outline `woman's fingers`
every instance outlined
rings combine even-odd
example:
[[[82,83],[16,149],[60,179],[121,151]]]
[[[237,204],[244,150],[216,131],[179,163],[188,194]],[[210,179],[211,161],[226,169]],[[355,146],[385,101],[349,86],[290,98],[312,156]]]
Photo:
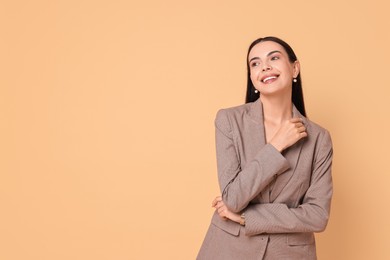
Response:
[[[221,196],[217,196],[212,202],[212,208],[213,206],[216,210],[219,216],[224,220],[229,219],[229,216],[230,212],[224,203]]]
[[[216,205],[215,208],[218,209],[225,206],[224,202],[223,201],[219,201]]]
[[[217,205],[216,209],[220,217],[225,218],[226,218],[228,214],[228,210],[226,206],[222,203],[224,202],[219,202]]]
[[[306,131],[306,130],[305,126],[299,126],[301,127],[297,127],[298,133],[301,133]]]
[[[213,206],[216,210],[217,214],[224,220],[228,220],[229,219],[235,222],[240,223],[241,219],[240,215],[233,213],[227,208],[223,201],[221,196],[217,196],[213,201]]]
[[[226,208],[224,207],[222,207],[217,210],[219,215],[222,217],[226,216],[225,212],[226,214]]]
[[[212,207],[215,207],[216,206],[218,202],[222,201],[222,197],[221,196],[217,196],[212,202]]]
[[[292,123],[302,123],[303,121],[303,119],[298,117],[294,118],[291,118],[290,121]]]
[[[300,118],[292,118],[290,121],[290,123],[292,123],[294,127],[300,131],[301,133],[301,131],[305,131],[306,129],[303,123],[303,120]]]

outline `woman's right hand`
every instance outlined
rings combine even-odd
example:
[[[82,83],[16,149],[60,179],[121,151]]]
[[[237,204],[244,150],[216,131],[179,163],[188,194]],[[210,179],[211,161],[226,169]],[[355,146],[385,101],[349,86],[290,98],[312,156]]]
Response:
[[[240,223],[241,219],[241,216],[238,214],[232,212],[228,209],[223,201],[221,196],[217,196],[212,202],[212,207],[214,207],[221,218],[225,220],[228,219],[229,219],[235,222]]]
[[[281,124],[280,128],[278,130],[274,136],[270,141],[269,143],[275,147],[279,152],[281,152],[294,144],[301,139],[307,136],[306,128],[303,124],[303,122],[302,118],[293,118],[289,120],[288,120]]]

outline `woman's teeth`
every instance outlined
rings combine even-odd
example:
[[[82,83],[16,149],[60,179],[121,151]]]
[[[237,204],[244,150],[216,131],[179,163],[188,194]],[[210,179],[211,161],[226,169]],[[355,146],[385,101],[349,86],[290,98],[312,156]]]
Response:
[[[275,76],[271,76],[269,77],[268,77],[264,79],[263,78],[263,83],[265,83],[270,80],[278,78]]]

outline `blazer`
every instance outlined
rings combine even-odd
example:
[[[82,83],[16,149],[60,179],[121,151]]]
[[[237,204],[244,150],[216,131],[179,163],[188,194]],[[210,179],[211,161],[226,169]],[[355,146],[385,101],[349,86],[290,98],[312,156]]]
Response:
[[[315,238],[313,232],[320,232],[324,230],[327,224],[330,212],[331,200],[333,190],[331,171],[333,151],[331,138],[328,131],[301,115],[299,111],[293,105],[293,117],[302,117],[308,136],[300,140],[292,146],[280,153],[270,144],[266,144],[262,104],[259,98],[254,102],[231,108],[219,110],[215,120],[218,179],[223,201],[230,210],[237,213],[245,213],[246,224],[243,226],[230,220],[223,220],[215,211],[197,258],[199,260],[204,260],[299,259],[316,259]]]

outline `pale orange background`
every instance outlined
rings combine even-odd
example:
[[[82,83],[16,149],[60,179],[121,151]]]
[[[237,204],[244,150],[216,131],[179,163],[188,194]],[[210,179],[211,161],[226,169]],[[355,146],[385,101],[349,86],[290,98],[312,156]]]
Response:
[[[389,8],[385,1],[301,1],[125,1],[91,0],[49,1],[0,1],[0,10],[0,258],[6,260],[103,259],[195,259],[212,215],[211,201],[218,193],[214,141],[214,117],[219,108],[243,104],[246,72],[245,56],[248,45],[257,37],[271,35],[280,36],[292,45],[301,61],[306,107],[310,118],[330,130],[334,143],[334,195],[331,218],[327,230],[317,235],[318,259],[390,259],[389,243],[390,227],[390,165],[389,160],[390,62]]]

